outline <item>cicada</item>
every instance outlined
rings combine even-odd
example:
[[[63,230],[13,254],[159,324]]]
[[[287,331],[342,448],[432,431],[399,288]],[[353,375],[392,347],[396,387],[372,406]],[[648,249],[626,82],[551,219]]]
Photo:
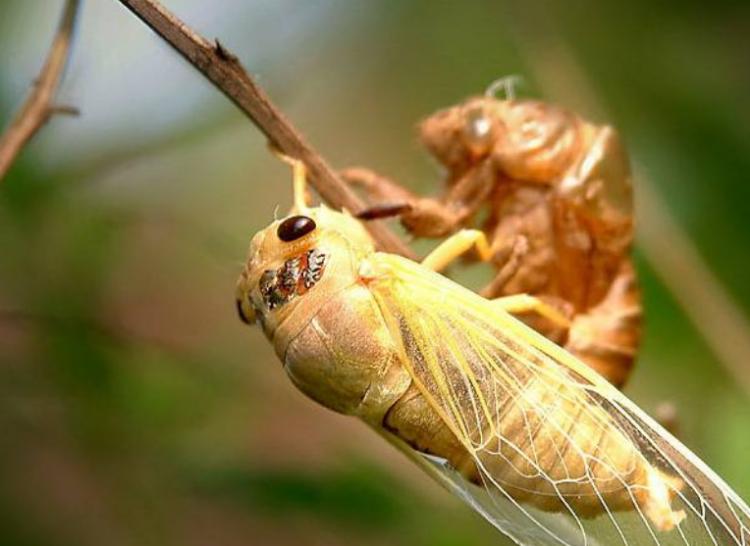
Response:
[[[247,323],[259,322],[293,383],[306,395],[336,412],[357,416],[520,545],[604,545],[742,545],[750,535],[750,511],[744,502],[707,466],[613,386],[579,360],[511,315],[525,303],[534,306],[533,298],[512,297],[488,300],[434,271],[473,246],[487,250],[481,231],[461,231],[441,244],[420,263],[376,250],[368,232],[351,214],[306,204],[303,165],[295,161],[295,204],[289,215],[275,221],[253,237],[246,266],[239,278],[236,295],[239,314]]]
[[[347,169],[343,174],[352,183],[363,188],[373,204],[372,211],[398,212],[405,227],[415,236],[440,238],[465,228],[477,227],[486,234],[491,248],[490,261],[496,268],[495,278],[481,292],[488,297],[527,293],[557,307],[570,318],[571,327],[563,330],[533,315],[522,319],[570,351],[618,387],[623,385],[630,373],[641,337],[641,313],[640,296],[630,255],[633,237],[632,187],[628,156],[618,132],[609,125],[594,125],[562,107],[534,100],[501,100],[491,96],[474,97],[429,116],[420,125],[420,140],[447,171],[444,188],[439,197],[419,197],[388,179],[364,169]],[[391,206],[384,209],[382,204],[404,204],[401,208]]]

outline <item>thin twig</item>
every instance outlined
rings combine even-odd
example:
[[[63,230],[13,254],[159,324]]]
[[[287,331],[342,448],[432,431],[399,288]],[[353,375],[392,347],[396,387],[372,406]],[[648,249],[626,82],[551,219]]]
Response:
[[[335,208],[346,209],[353,213],[357,213],[364,209],[363,203],[318,153],[309,146],[242,66],[237,57],[217,41],[208,41],[178,19],[155,0],[118,0],[175,49],[245,113],[265,135],[273,146],[286,155],[299,159],[305,163],[310,174],[311,183],[323,199]],[[382,224],[372,223],[367,227],[381,250],[413,257],[413,253],[404,242]]]
[[[636,169],[639,174],[636,189],[636,201],[641,210],[638,216],[638,244],[669,292],[673,295],[687,317],[711,348],[718,361],[742,389],[746,396],[750,398],[750,376],[747,372],[750,361],[750,320],[729,293],[665,204],[648,177],[643,174],[643,169]],[[545,11],[533,2],[509,2],[503,2],[504,12],[511,16],[506,29],[519,45],[537,79],[548,93],[558,100],[599,119],[608,119],[607,110],[575,55]]]
[[[740,308],[674,217],[670,214],[663,200],[650,185],[640,185],[638,199],[642,212],[639,228],[640,234],[639,245],[664,284],[672,294],[692,324],[701,334],[719,361],[741,389],[750,398],[750,322],[746,313]]]
[[[70,52],[76,17],[82,0],[68,0],[65,5],[57,31],[44,66],[24,104],[5,133],[0,138],[0,181],[3,179],[26,144],[54,114],[77,114],[77,110],[68,106],[61,106],[53,104]]]

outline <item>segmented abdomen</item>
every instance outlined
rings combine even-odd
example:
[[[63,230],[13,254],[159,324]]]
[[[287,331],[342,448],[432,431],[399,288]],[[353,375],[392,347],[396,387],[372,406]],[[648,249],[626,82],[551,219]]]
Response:
[[[564,511],[571,508],[580,516],[594,516],[604,511],[603,500],[611,510],[626,510],[634,507],[628,487],[646,482],[647,464],[625,433],[617,427],[607,412],[590,400],[580,400],[580,390],[573,390],[562,384],[552,387],[547,378],[529,377],[527,383],[516,392],[509,392],[499,411],[497,434],[485,446],[475,450],[473,460],[479,461],[485,478],[495,481],[517,501],[528,503],[547,511]]]

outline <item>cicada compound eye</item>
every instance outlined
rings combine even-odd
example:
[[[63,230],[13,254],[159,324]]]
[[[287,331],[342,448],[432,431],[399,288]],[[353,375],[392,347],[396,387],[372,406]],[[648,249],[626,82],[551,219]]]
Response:
[[[476,157],[480,157],[486,155],[492,147],[494,138],[494,129],[492,120],[484,108],[478,107],[473,107],[465,113],[465,121],[462,130],[462,137],[464,143],[472,155]]]
[[[316,229],[316,224],[314,220],[306,216],[297,215],[295,216],[291,216],[280,223],[277,229],[277,235],[281,241],[287,242],[291,242],[299,239]]]

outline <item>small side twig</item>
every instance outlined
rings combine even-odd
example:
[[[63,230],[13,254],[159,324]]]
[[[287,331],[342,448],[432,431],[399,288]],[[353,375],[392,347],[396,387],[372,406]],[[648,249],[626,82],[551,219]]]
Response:
[[[52,116],[57,114],[76,115],[78,111],[72,107],[53,104],[65,66],[69,58],[76,17],[82,0],[67,0],[57,31],[43,68],[24,104],[16,115],[8,129],[0,138],[0,181],[3,179],[26,144]]]
[[[305,163],[310,174],[311,183],[323,199],[335,208],[346,209],[355,214],[364,209],[363,203],[319,154],[309,146],[242,66],[237,57],[217,41],[209,41],[195,32],[155,0],[118,0],[167,42],[242,110],[268,139],[271,145],[286,155],[300,160]],[[383,225],[375,223],[367,226],[378,246],[383,250],[410,257],[414,255],[405,243]]]

